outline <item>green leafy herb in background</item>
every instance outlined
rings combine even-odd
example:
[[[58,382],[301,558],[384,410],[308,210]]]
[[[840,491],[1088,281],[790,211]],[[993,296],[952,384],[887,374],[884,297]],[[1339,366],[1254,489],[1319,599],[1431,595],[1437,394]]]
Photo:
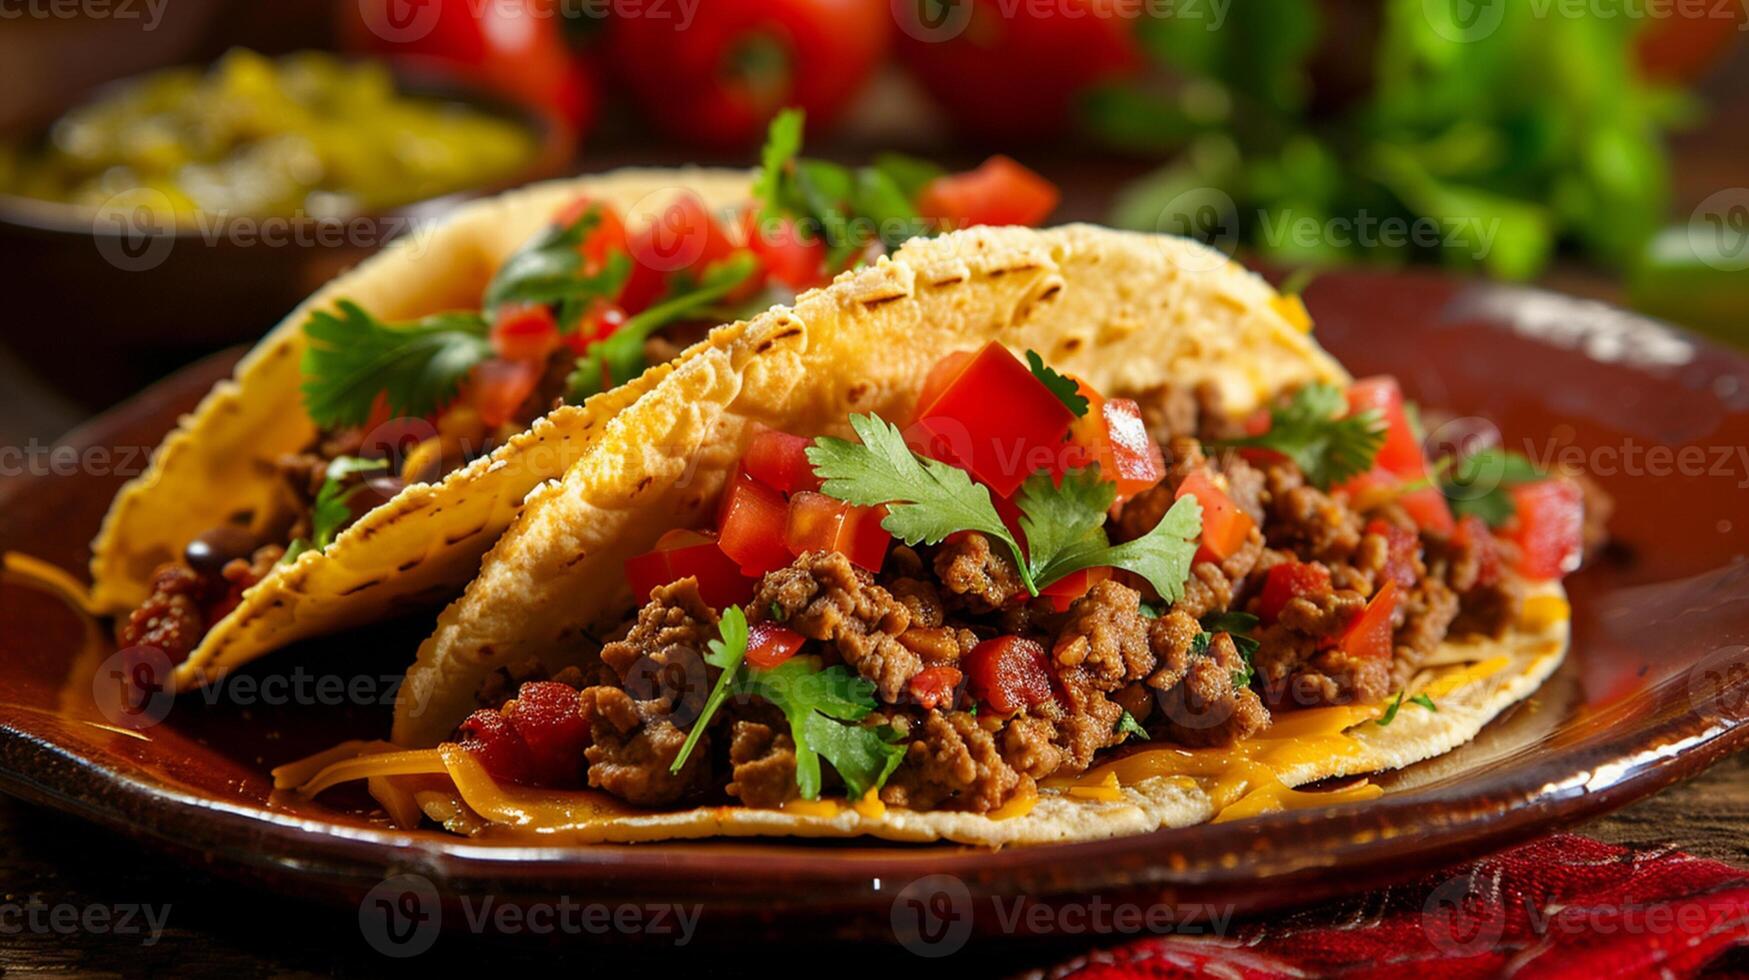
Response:
[[[1512,278],[1534,277],[1559,245],[1570,244],[1612,267],[1632,265],[1665,215],[1670,180],[1661,136],[1694,111],[1681,95],[1640,82],[1632,42],[1644,19],[1631,15],[1541,17],[1532,4],[1459,0],[1382,0],[1364,5],[1376,31],[1352,31],[1353,19],[1328,16],[1351,5],[1305,0],[1233,5],[1216,31],[1207,17],[1167,16],[1139,19],[1136,36],[1150,58],[1181,82],[1169,96],[1115,84],[1093,94],[1086,104],[1086,123],[1107,145],[1173,157],[1169,164],[1126,190],[1113,215],[1115,224],[1149,230],[1189,232],[1227,244],[1242,241],[1276,262],[1327,265],[1371,258],[1417,258]],[[1377,232],[1387,220],[1426,231],[1411,241],[1394,241]]]
[[[348,299],[337,302],[338,314],[324,310],[313,313],[304,328],[308,343],[301,362],[303,402],[312,421],[326,429],[366,423],[380,395],[393,415],[425,416],[456,393],[464,376],[492,353],[485,320],[476,312],[439,313],[410,323],[389,324],[379,320]]]
[[[1515,510],[1509,491],[1511,487],[1541,479],[1545,474],[1525,457],[1517,453],[1489,447],[1464,457],[1451,467],[1443,479],[1441,488],[1456,514],[1479,516],[1492,527],[1497,527],[1513,517]]]

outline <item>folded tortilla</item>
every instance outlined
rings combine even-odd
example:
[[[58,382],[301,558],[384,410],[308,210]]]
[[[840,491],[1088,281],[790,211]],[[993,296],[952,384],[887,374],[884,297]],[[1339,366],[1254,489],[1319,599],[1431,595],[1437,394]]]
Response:
[[[1346,384],[1348,375],[1311,340],[1301,308],[1222,255],[1190,241],[1076,225],[1043,231],[979,228],[909,243],[894,255],[753,319],[717,328],[703,345],[624,412],[565,476],[538,489],[487,556],[479,575],[443,613],[402,687],[392,738],[401,746],[437,745],[475,705],[475,691],[492,670],[534,657],[553,672],[590,656],[585,638],[615,627],[635,604],[621,569],[669,529],[701,527],[759,423],[802,436],[846,433],[848,414],[872,412],[896,419],[908,414],[930,368],[943,356],[998,340],[1015,351],[1038,350],[1051,365],[1117,397],[1163,385],[1215,384],[1233,415],[1249,413],[1276,393],[1310,382]],[[1319,780],[1395,768],[1447,752],[1538,686],[1559,663],[1567,646],[1567,608],[1558,585],[1547,585],[1527,603],[1527,617],[1504,641],[1448,641],[1409,688],[1438,696],[1438,711],[1401,703],[1386,726],[1384,704],[1279,713],[1273,726],[1239,745],[1169,757],[1156,773],[1141,756],[1173,746],[1150,746],[1070,780],[1045,780],[1037,799],[1013,813],[920,812],[822,799],[777,809],[717,806],[663,812],[639,811],[587,791],[550,806],[540,791],[495,785],[464,752],[444,752],[456,792],[422,794],[425,813],[464,833],[580,842],[760,835],[946,840],[989,845],[1092,839],[1180,826],[1288,805],[1318,805],[1288,789]],[[1323,800],[1367,799],[1378,787],[1362,785]]]
[[[100,612],[123,615],[146,598],[153,569],[177,557],[191,539],[241,513],[251,514],[257,528],[267,526],[280,504],[272,460],[307,447],[318,433],[302,406],[300,361],[305,348],[304,325],[311,313],[348,298],[384,320],[408,320],[444,310],[477,308],[481,292],[504,260],[550,221],[556,209],[582,194],[614,205],[632,226],[650,220],[680,192],[691,191],[714,209],[747,200],[753,176],[747,171],[641,169],[546,183],[465,205],[435,227],[415,229],[372,258],[319,290],[272,330],[157,448],[146,472],[120,490],[93,544],[91,599]],[[171,679],[176,691],[216,678],[237,666],[291,642],[445,601],[458,593],[532,488],[560,476],[598,440],[609,418],[663,381],[671,368],[664,365],[621,387],[557,410],[497,450],[433,484],[414,484],[358,520],[324,551],[305,553],[244,593],[239,607],[216,623]]]

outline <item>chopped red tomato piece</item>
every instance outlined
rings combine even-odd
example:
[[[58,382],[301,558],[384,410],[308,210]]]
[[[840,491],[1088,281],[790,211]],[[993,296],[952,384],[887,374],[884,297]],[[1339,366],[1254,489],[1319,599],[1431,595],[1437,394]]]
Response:
[[[926,667],[911,678],[907,686],[912,696],[920,706],[927,710],[951,707],[956,699],[956,691],[963,678],[962,672],[956,668],[944,666]]]
[[[791,496],[783,542],[789,554],[797,556],[810,551],[835,552],[844,555],[853,564],[873,572],[879,571],[892,536],[881,524],[887,512],[881,507],[857,507],[812,491],[800,491]]]
[[[1378,410],[1386,426],[1385,439],[1375,459],[1375,465],[1400,476],[1415,479],[1425,476],[1426,467],[1422,448],[1408,419],[1401,390],[1396,380],[1387,376],[1376,376],[1355,381],[1348,390],[1347,397],[1351,413],[1356,414],[1369,410]]]
[[[1346,655],[1359,659],[1389,659],[1393,654],[1393,638],[1392,619],[1397,601],[1398,589],[1395,580],[1387,580],[1369,601],[1366,607],[1346,628],[1337,640],[1337,644]]]
[[[1036,226],[1046,219],[1056,207],[1060,196],[1056,187],[1042,177],[1006,156],[997,155],[991,157],[976,169],[934,178],[921,190],[917,204],[920,214],[953,227],[977,225],[1013,225]]]
[[[621,216],[609,203],[584,195],[561,208],[554,217],[555,224],[566,227],[578,221],[588,210],[595,209],[598,222],[578,246],[579,253],[584,257],[584,273],[592,274],[600,270],[610,256],[626,252],[628,245],[627,233]]]
[[[738,468],[723,493],[718,516],[719,544],[723,552],[736,561],[744,574],[756,577],[788,565],[792,557],[785,546],[784,534],[787,521],[787,509],[782,494],[756,480]]]
[[[475,368],[470,380],[471,400],[482,421],[489,427],[495,427],[510,421],[533,393],[545,371],[545,365],[531,361],[494,358],[483,362]]]
[[[753,438],[741,462],[746,471],[767,485],[786,494],[804,490],[818,490],[821,484],[805,454],[811,440],[776,430],[761,428]]]
[[[751,208],[744,213],[743,225],[749,249],[755,254],[770,277],[798,292],[823,284],[830,279],[826,265],[828,252],[824,239],[818,234],[811,235],[799,230],[793,219],[782,217],[764,221],[759,220],[757,208]]]
[[[754,624],[750,629],[745,655],[746,662],[761,669],[770,669],[782,664],[796,654],[806,641],[801,634],[777,624],[768,621]]]
[[[589,723],[581,716],[578,690],[564,684],[550,681],[526,682],[520,688],[515,699],[507,705],[504,713],[527,749],[529,772],[527,781],[546,786],[574,786],[579,784],[584,749],[590,742]]]
[[[550,307],[539,303],[510,303],[499,308],[490,329],[490,342],[498,357],[510,360],[543,361],[561,343],[557,322]]]
[[[631,235],[627,248],[634,267],[620,296],[620,305],[630,312],[641,312],[662,297],[672,274],[684,271],[696,272],[733,254],[738,248],[695,193],[683,192],[649,224]],[[730,297],[741,298],[758,288],[757,276]]]
[[[1387,541],[1387,557],[1382,570],[1383,575],[1404,588],[1411,588],[1416,584],[1415,560],[1420,550],[1420,536],[1414,531],[1375,517],[1365,526],[1365,533],[1382,536]]]
[[[1469,514],[1458,520],[1452,536],[1453,543],[1459,548],[1473,549],[1478,565],[1476,575],[1476,585],[1486,587],[1498,581],[1501,573],[1501,560],[1497,541],[1486,523],[1477,515]]]
[[[1582,557],[1584,510],[1582,488],[1572,480],[1561,476],[1513,486],[1509,491],[1515,510],[1515,517],[1505,530],[1505,534],[1517,543],[1520,551],[1518,569],[1525,577],[1540,580],[1555,579],[1578,568]]]
[[[534,766],[527,746],[511,722],[497,710],[483,708],[473,712],[459,727],[461,747],[473,755],[495,780],[515,784],[527,784],[534,777]]]
[[[1222,562],[1240,549],[1244,544],[1255,524],[1251,517],[1239,508],[1215,482],[1206,470],[1198,469],[1193,471],[1184,479],[1175,496],[1175,500],[1194,495],[1202,507],[1201,543],[1194,561]]]
[[[747,601],[751,596],[756,583],[741,572],[739,564],[724,553],[713,534],[688,530],[671,530],[662,536],[653,550],[628,560],[625,565],[627,579],[638,603],[645,603],[655,588],[689,577],[697,581],[701,598],[712,607],[720,609]]]
[[[1397,497],[1398,504],[1420,529],[1441,536],[1448,536],[1455,530],[1456,522],[1444,493],[1437,486],[1426,486]]]
[[[1072,604],[1091,590],[1093,586],[1112,577],[1113,570],[1109,567],[1095,567],[1074,572],[1040,589],[1039,595],[1046,600],[1052,609],[1057,612],[1067,611]]]
[[[1353,478],[1334,489],[1347,496],[1354,509],[1365,512],[1390,503],[1397,503],[1421,530],[1441,536],[1449,536],[1455,528],[1455,520],[1445,497],[1438,487],[1428,485],[1405,493],[1401,490],[1407,479],[1376,465],[1372,470]]]
[[[965,657],[963,665],[972,696],[998,713],[1007,715],[1048,700],[1054,696],[1048,658],[1043,646],[1031,639],[1008,635],[986,640],[979,644]]]
[[[1054,471],[1060,464],[1064,438],[1075,416],[1022,362],[995,341],[969,358],[957,358],[952,375],[941,380],[939,393],[927,402],[919,402],[914,422],[906,433],[907,439],[921,454],[960,466],[1001,496],[1010,496],[1031,473],[1042,470]]]
[[[1266,577],[1257,608],[1258,617],[1265,623],[1273,623],[1288,603],[1295,598],[1316,595],[1331,591],[1332,583],[1328,569],[1323,564],[1288,561],[1271,567]]]
[[[563,342],[570,350],[579,355],[585,354],[590,344],[606,339],[618,331],[624,324],[627,318],[625,310],[616,303],[597,300],[579,320],[574,329],[562,336]]]
[[[1073,422],[1070,431],[1071,446],[1063,455],[1063,469],[1080,468],[1097,462],[1102,478],[1116,485],[1115,502],[1122,502],[1159,483],[1165,476],[1164,459],[1159,446],[1148,433],[1138,404],[1130,399],[1106,399],[1084,382],[1079,382],[1079,394],[1088,399],[1088,412]]]

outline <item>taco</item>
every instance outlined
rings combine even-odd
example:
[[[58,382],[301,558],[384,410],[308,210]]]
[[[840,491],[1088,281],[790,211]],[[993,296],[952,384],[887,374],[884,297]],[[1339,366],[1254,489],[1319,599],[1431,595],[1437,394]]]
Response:
[[[1577,484],[1559,476],[1481,474],[1481,457],[1431,467],[1395,381],[1353,379],[1311,339],[1304,307],[1214,251],[1182,239],[1070,226],[1049,230],[977,228],[917,242],[790,305],[723,328],[618,417],[563,479],[538,489],[420,651],[398,701],[392,743],[347,746],[276,772],[279,785],[309,794],[361,777],[400,823],[429,819],[482,838],[624,841],[728,835],[858,836],[994,845],[1094,838],[1378,796],[1365,779],[1325,793],[1293,787],[1397,767],[1451,750],[1548,677],[1566,651],[1568,612],[1558,579],[1577,562],[1581,524]]]
[[[801,119],[787,114],[775,128],[764,171],[634,170],[539,185],[464,207],[434,230],[415,232],[316,293],[264,339],[157,450],[146,473],[120,491],[92,548],[92,606],[117,617],[121,644],[158,651],[174,668],[169,686],[183,691],[289,642],[453,598],[533,487],[562,475],[600,435],[607,419],[659,384],[673,359],[708,326],[817,284],[884,241],[877,235],[797,233],[814,206],[844,221],[875,208],[872,191],[842,202],[854,172],[797,157]],[[864,169],[854,187],[880,189],[879,211],[908,235],[943,227],[954,214],[921,215],[917,203],[968,181],[907,160],[908,190],[884,170]]]

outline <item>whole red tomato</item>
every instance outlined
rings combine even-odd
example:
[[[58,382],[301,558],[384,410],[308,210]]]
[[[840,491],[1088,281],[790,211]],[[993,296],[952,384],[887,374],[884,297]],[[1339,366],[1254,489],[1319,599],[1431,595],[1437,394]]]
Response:
[[[681,3],[632,5],[617,10],[608,30],[611,64],[641,108],[663,131],[685,141],[723,147],[756,144],[772,116],[781,108],[797,105],[807,111],[810,129],[830,122],[860,90],[887,51],[893,24],[887,0],[707,0],[690,9]]]
[[[1142,13],[1136,0],[892,0],[892,9],[899,19],[898,49],[901,59],[959,125],[984,136],[1007,140],[1048,137],[1063,130],[1077,97],[1093,83],[1134,72],[1143,61],[1133,37],[1134,22]]]
[[[340,32],[344,48],[350,52],[387,57],[408,67],[456,74],[521,103],[550,114],[580,133],[588,129],[597,108],[596,84],[584,65],[574,58],[565,43],[557,0],[340,0]]]

